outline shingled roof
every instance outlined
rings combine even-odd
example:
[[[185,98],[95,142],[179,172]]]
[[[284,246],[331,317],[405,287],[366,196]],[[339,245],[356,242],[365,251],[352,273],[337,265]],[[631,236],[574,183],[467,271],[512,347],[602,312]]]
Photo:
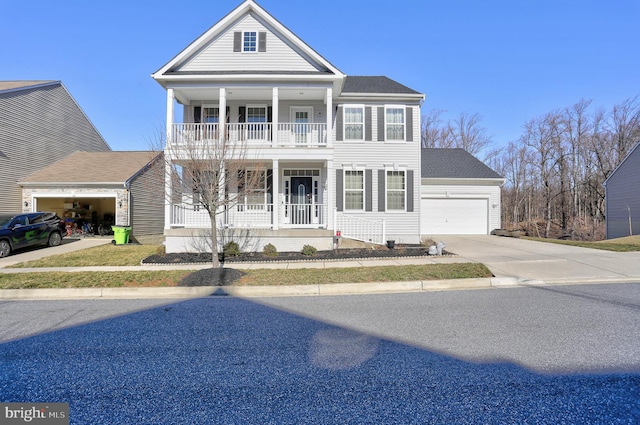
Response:
[[[503,177],[487,166],[465,150],[460,148],[422,148],[421,157],[421,178],[428,178],[474,179],[502,179]]]
[[[20,183],[46,183],[50,184],[61,183],[124,183],[135,175],[154,159],[158,156],[159,152],[147,151],[125,151],[91,152],[77,151],[63,159],[22,179]]]
[[[385,76],[347,76],[341,93],[372,94],[370,93],[391,94],[403,94],[422,95],[422,94],[399,83]]]

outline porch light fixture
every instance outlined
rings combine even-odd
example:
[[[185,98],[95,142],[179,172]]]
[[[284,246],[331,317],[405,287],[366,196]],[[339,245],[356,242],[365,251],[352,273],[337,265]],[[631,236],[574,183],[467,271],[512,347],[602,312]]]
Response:
[[[24,206],[27,207],[28,207],[29,204],[28,201],[24,201]]]
[[[122,200],[121,200],[119,202],[118,200],[118,205],[121,209],[123,205],[123,204]]]

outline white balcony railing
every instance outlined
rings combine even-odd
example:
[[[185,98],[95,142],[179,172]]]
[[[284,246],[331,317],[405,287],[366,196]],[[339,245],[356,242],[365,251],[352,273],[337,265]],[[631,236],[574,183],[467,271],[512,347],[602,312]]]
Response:
[[[226,124],[224,127],[216,123],[179,123],[172,126],[171,142],[176,145],[186,145],[196,142],[211,140],[219,140],[224,137],[231,143],[246,143],[250,145],[281,147],[327,147],[327,124],[283,123],[278,124],[275,134],[272,123],[246,123]]]

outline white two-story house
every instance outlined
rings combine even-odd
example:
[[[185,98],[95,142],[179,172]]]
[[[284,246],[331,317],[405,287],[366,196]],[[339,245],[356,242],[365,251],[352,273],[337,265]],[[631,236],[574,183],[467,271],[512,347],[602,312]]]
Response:
[[[224,136],[228,143],[244,143],[248,160],[265,165],[261,186],[249,196],[217,216],[218,227],[250,239],[252,248],[258,250],[270,242],[281,251],[299,250],[306,243],[320,249],[331,249],[336,236],[383,244],[389,239],[399,243],[420,243],[420,110],[424,95],[386,77],[378,76],[347,76],[252,0],[245,0],[151,76],[167,90],[166,158],[177,163],[181,161],[178,147],[188,138],[200,138],[204,144]],[[194,205],[192,192],[185,188],[183,198],[167,197],[165,212],[165,241],[167,253],[201,250],[196,240],[204,234],[210,223],[206,212]],[[172,193],[172,179],[167,178],[167,193]]]

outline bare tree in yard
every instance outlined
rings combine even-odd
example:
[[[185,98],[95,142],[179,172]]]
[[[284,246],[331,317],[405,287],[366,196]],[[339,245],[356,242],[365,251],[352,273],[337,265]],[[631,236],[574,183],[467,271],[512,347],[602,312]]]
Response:
[[[219,239],[220,233],[218,217],[241,203],[259,187],[264,188],[265,180],[263,164],[247,159],[248,147],[245,141],[229,139],[226,129],[216,124],[192,125],[194,126],[168,141],[165,149],[166,167],[172,181],[172,193],[170,202],[180,204],[185,208],[197,211],[207,211],[210,227],[210,237],[211,259],[213,268],[220,267],[219,254]]]

